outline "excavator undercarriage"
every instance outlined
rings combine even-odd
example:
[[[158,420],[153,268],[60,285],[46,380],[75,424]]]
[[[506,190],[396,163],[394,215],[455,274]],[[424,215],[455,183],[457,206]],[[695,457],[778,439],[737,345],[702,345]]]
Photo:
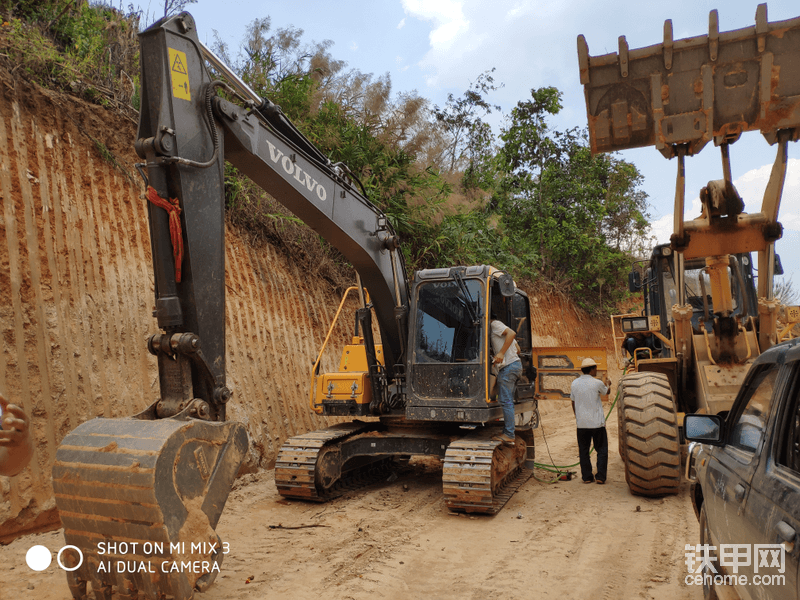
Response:
[[[525,467],[525,461],[533,458],[527,447],[533,448],[533,434],[531,428],[519,431],[514,446],[505,445],[490,438],[501,430],[497,427],[484,427],[468,432],[455,425],[449,427],[437,424],[411,423],[394,418],[370,423],[357,421],[338,425],[290,438],[281,448],[275,467],[275,478],[279,493],[285,497],[315,501],[327,501],[347,491],[385,479],[393,470],[413,456],[434,456],[442,459],[444,499],[449,509],[458,512],[494,514],[500,510],[518,487],[530,477],[532,470]]]

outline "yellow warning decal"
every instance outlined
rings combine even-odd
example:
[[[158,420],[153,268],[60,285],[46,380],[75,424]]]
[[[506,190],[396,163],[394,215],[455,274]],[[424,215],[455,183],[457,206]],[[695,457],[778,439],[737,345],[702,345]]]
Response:
[[[184,52],[172,48],[168,48],[169,61],[173,95],[174,97],[190,101],[191,97],[186,55]]]

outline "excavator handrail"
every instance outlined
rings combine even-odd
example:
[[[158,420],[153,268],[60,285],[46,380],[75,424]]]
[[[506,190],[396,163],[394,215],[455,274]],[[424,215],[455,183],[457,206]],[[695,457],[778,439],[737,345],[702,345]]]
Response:
[[[317,405],[314,401],[319,369],[323,354],[326,348],[350,292],[360,289],[356,286],[351,286],[345,290],[338,308],[332,320],[326,336],[320,349],[316,360],[311,370],[311,383],[309,395],[310,407],[316,413],[320,414],[322,411],[321,405]]]

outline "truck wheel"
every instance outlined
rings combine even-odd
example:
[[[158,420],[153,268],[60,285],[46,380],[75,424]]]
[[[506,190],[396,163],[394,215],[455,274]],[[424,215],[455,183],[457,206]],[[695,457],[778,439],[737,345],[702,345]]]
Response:
[[[702,572],[703,578],[703,594],[704,600],[719,600],[713,582],[714,573],[708,567],[704,567]],[[701,508],[699,520],[700,534],[700,545],[711,545],[711,540],[707,520],[707,515],[704,503]],[[709,549],[709,554],[713,559],[713,564],[718,564],[716,549],[713,550]],[[710,579],[706,577],[706,574],[710,575]]]
[[[665,374],[650,372],[637,372],[625,376],[620,384],[622,388],[617,408],[619,424],[619,450],[625,468],[626,480],[632,494],[652,497],[678,493],[681,480],[681,462],[680,445],[674,401],[668,378]]]

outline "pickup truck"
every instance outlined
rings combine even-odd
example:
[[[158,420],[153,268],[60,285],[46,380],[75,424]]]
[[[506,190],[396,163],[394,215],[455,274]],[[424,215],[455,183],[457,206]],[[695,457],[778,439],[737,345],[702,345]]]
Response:
[[[691,482],[691,497],[700,527],[700,545],[686,544],[687,572],[686,585],[702,585],[705,598],[794,599],[799,596],[800,514],[800,339],[769,348],[754,362],[729,412],[716,415],[688,414],[684,421],[686,438],[691,441],[685,473]]]

